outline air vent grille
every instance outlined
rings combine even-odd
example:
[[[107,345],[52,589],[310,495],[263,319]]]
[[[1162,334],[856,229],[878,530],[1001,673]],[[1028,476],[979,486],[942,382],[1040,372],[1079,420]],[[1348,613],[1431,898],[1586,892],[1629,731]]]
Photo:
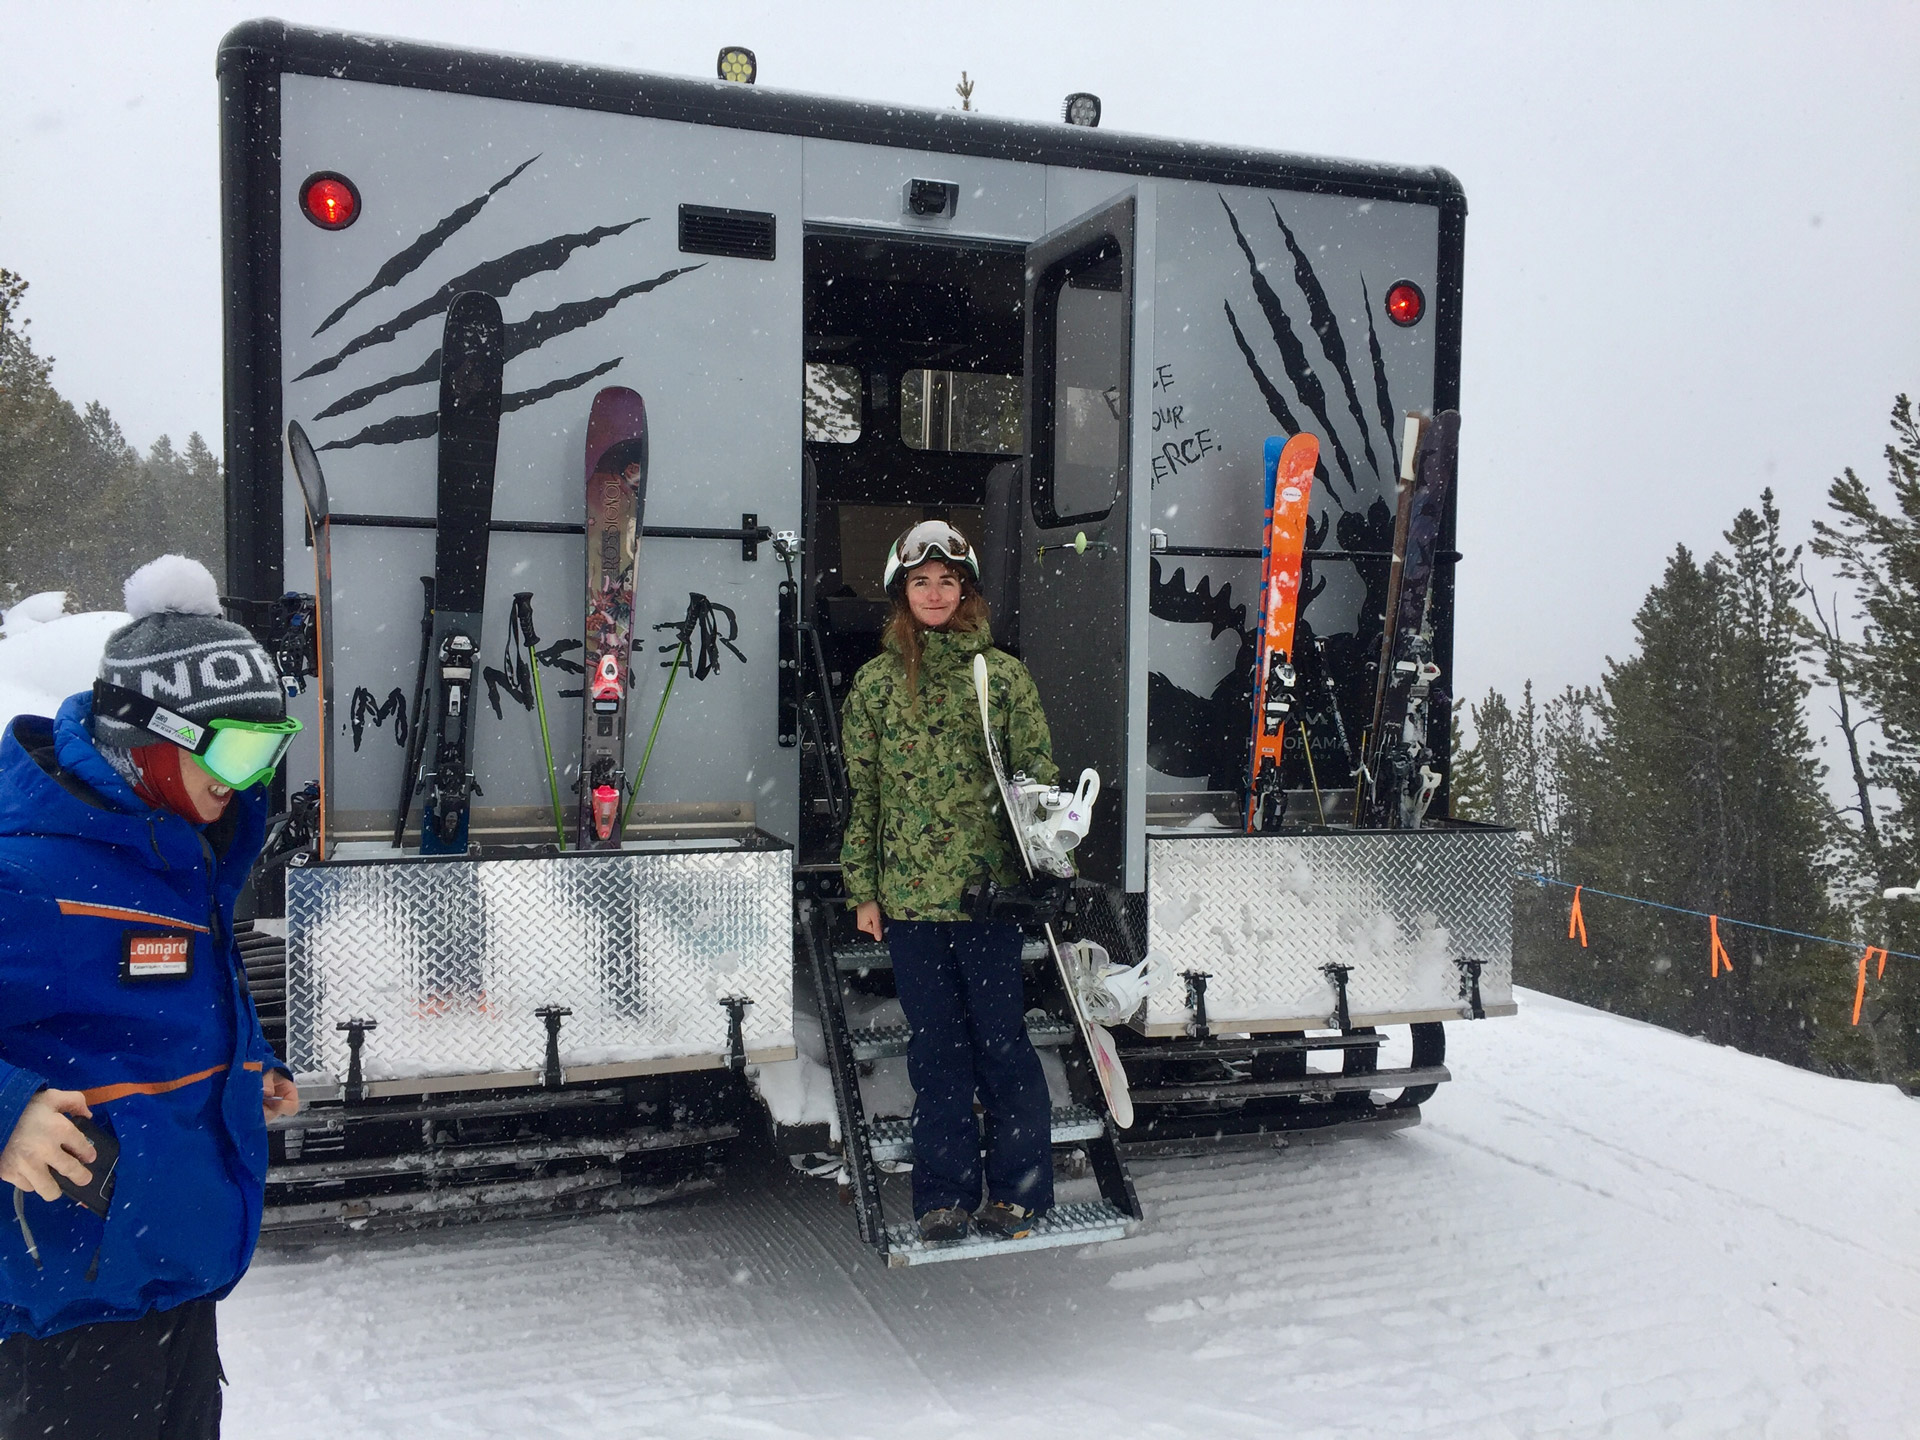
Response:
[[[769,261],[775,260],[775,215],[767,213],[683,204],[679,208],[679,251],[687,253]]]

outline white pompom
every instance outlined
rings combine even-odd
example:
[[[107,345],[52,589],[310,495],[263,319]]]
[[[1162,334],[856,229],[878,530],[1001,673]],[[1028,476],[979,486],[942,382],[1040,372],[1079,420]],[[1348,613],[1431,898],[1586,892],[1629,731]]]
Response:
[[[168,554],[157,558],[136,570],[125,582],[123,592],[125,609],[133,619],[160,613],[194,614],[218,617],[222,615],[217,584],[208,569],[200,562],[179,554]]]

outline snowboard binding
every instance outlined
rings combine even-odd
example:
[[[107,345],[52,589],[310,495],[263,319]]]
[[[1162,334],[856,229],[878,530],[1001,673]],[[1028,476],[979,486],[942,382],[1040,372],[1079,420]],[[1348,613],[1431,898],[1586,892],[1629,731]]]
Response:
[[[1083,770],[1078,784],[1072,792],[1016,774],[1009,785],[1022,812],[1010,818],[1021,828],[1028,855],[1034,868],[1057,877],[1070,878],[1075,874],[1069,852],[1083,840],[1090,829],[1093,807],[1101,788],[1098,773],[1090,768]]]
[[[1157,957],[1150,955],[1131,968],[1113,961],[1104,947],[1090,940],[1080,938],[1068,946],[1079,997],[1089,1019],[1108,1026],[1126,1023],[1140,1010],[1153,983]]]

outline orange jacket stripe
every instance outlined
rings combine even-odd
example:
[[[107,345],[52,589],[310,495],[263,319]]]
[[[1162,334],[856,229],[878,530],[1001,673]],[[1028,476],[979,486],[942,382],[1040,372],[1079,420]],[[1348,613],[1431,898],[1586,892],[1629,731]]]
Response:
[[[110,906],[61,899],[56,902],[62,915],[89,917],[177,927],[204,934],[211,933],[208,926],[186,921],[172,916],[130,908]]]
[[[156,1095],[167,1093],[208,1079],[227,1070],[228,1066],[224,1064],[171,1080],[152,1082],[131,1082],[109,1085],[85,1090],[81,1092],[88,1105],[104,1104],[133,1094]]]

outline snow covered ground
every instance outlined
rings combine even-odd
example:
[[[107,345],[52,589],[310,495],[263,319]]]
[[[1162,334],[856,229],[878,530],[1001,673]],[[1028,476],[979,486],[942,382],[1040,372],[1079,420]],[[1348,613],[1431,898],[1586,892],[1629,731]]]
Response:
[[[52,716],[66,697],[91,687],[109,634],[130,619],[125,612],[112,611],[62,614],[66,596],[61,592],[44,592],[22,600],[6,611],[0,627],[0,730],[21,713]]]
[[[620,1217],[460,1230],[266,1252],[221,1312],[230,1434],[252,1437],[835,1437],[1430,1437],[1639,1436],[1898,1437],[1920,1432],[1920,1104],[1890,1089],[1822,1078],[1554,999],[1525,993],[1519,1019],[1449,1027],[1453,1073],[1418,1129],[1360,1140],[1134,1167],[1149,1221],[1139,1235],[1105,1246],[888,1272],[859,1243],[831,1188],[770,1165],[740,1166],[718,1193]]]

